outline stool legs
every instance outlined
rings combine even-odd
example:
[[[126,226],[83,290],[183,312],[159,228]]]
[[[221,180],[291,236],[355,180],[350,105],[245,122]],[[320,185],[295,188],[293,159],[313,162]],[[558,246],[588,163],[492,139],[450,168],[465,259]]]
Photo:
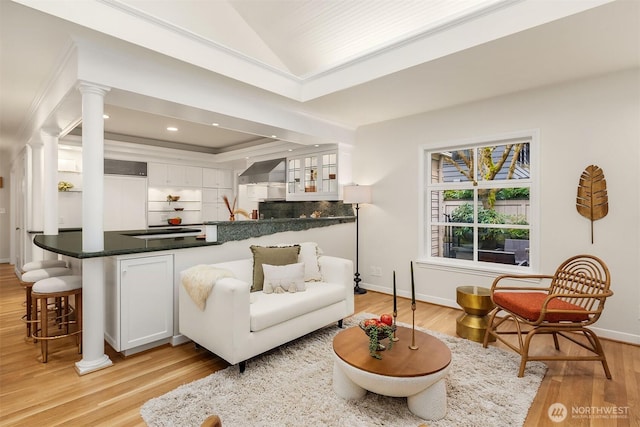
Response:
[[[66,267],[66,262],[56,260],[41,261],[25,264],[19,277],[20,282],[25,288],[25,303],[26,309],[22,319],[26,324],[26,336],[24,340],[31,341],[34,333],[34,324],[37,318],[37,314],[32,295],[35,283],[52,277],[70,275],[72,271]]]
[[[48,358],[48,321],[48,303],[47,298],[40,301],[40,336],[42,339],[40,340],[41,348],[42,362],[47,364]],[[34,339],[37,334],[38,333],[34,333]]]
[[[25,323],[26,329],[25,341],[32,341],[33,339],[34,324],[37,322],[37,315],[36,308],[33,301],[32,294],[32,288],[34,284],[33,282],[20,282],[25,289],[25,313],[22,317],[22,319]]]
[[[71,292],[52,294],[41,294],[33,292],[32,295],[34,308],[39,311],[39,316],[34,317],[34,323],[40,326],[37,328],[33,327],[32,332],[34,340],[39,341],[41,346],[41,355],[43,364],[48,362],[48,344],[50,340],[58,339],[73,336],[75,336],[78,353],[82,354],[82,294],[81,290],[75,290]],[[58,327],[62,329],[62,333],[54,336],[49,321],[49,310],[48,298],[54,298],[56,301],[56,306],[54,310],[55,315],[54,319]],[[75,301],[75,310],[71,308],[70,298],[73,294]],[[71,324],[76,324],[75,331],[70,328]],[[70,319],[72,314],[75,314],[75,320]]]
[[[33,283],[24,283],[25,288],[26,314],[25,313],[26,320],[26,335],[25,339],[28,340],[32,338],[32,321],[33,317],[32,294],[32,289]]]

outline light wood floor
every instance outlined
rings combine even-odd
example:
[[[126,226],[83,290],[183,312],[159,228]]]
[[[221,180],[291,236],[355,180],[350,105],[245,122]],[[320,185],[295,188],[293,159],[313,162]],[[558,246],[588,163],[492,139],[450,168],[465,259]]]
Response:
[[[23,312],[24,292],[13,272],[13,266],[0,263],[0,426],[135,426],[144,425],[139,413],[140,406],[149,399],[165,393],[183,384],[202,378],[227,365],[224,361],[190,344],[174,347],[166,346],[126,358],[120,356],[107,347],[107,353],[114,363],[112,367],[80,377],[74,371],[74,362],[81,360],[71,339],[52,343],[48,364],[38,362],[39,346],[24,341],[25,326],[19,319]],[[640,347],[605,340],[603,344],[614,380],[606,380],[600,363],[588,362],[548,362],[549,369],[530,410],[525,425],[529,427],[550,425],[591,426],[640,426]],[[548,406],[558,401],[571,410],[572,406],[583,408],[628,407],[628,417],[619,419],[585,418],[559,424],[552,424],[547,415]],[[455,336],[455,322],[461,311],[418,302],[416,313],[416,325]],[[369,291],[366,295],[356,295],[356,312],[382,313],[391,311],[391,296]],[[398,299],[398,321],[411,323],[411,314],[409,300]],[[552,348],[552,343],[545,343],[543,338],[542,347]],[[252,369],[250,360],[246,369]],[[508,374],[517,375],[516,370]]]

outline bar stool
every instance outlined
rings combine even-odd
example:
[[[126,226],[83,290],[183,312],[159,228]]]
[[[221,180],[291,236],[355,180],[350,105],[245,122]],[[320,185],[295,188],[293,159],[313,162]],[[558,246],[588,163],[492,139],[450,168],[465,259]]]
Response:
[[[78,347],[78,353],[82,354],[82,277],[78,275],[68,275],[52,277],[40,280],[33,285],[32,294],[34,308],[39,306],[39,316],[35,319],[37,326],[33,333],[33,338],[41,343],[42,363],[48,363],[48,342],[52,340],[75,336]],[[49,298],[60,298],[62,303],[60,315],[54,319],[63,333],[55,335],[49,327],[49,311],[47,302]],[[74,296],[75,304],[75,310],[71,308],[69,297]],[[71,330],[70,325],[77,324],[76,330]],[[75,319],[71,318],[75,313]]]
[[[32,302],[32,288],[35,282],[52,277],[67,275],[71,275],[71,270],[65,267],[51,267],[49,268],[32,269],[22,274],[20,280],[21,284],[25,289],[25,297],[26,313],[22,316],[22,320],[26,323],[26,335],[25,340],[30,340],[32,337],[32,325],[36,316],[35,313],[35,308]]]
[[[66,261],[55,259],[57,260],[42,260],[34,261],[24,264],[21,269],[22,273],[34,270],[47,268],[62,267],[67,267]]]

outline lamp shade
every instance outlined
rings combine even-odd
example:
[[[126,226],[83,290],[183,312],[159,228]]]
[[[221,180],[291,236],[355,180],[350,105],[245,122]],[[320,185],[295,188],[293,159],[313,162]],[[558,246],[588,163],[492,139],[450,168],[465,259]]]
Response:
[[[357,204],[366,203],[371,203],[371,186],[363,185],[345,185],[343,188],[343,203],[353,203]]]

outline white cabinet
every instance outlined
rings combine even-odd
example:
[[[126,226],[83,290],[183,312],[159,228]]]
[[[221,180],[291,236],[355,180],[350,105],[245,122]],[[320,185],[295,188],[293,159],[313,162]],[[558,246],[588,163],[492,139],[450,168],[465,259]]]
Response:
[[[202,221],[225,221],[229,219],[229,212],[223,200],[223,196],[226,195],[231,205],[233,202],[233,190],[222,188],[218,189],[210,188],[203,188],[202,193]]]
[[[168,181],[167,172],[167,164],[151,163],[147,163],[147,170],[148,182],[149,186],[166,186]]]
[[[178,187],[202,187],[202,168],[198,167],[157,163],[148,163],[147,167],[147,171],[149,186],[160,187],[165,187],[169,186]]]
[[[229,220],[230,215],[228,210],[224,204],[216,203],[203,203],[202,216],[204,222],[211,221],[225,221]]]
[[[111,175],[105,175],[104,180],[104,231],[121,230],[128,230],[143,229],[147,228],[147,183],[143,178]]]
[[[218,189],[210,188],[203,188],[202,195],[202,199],[203,203],[216,203],[221,202],[223,201],[218,199]]]
[[[148,226],[166,225],[169,218],[180,217],[183,225],[195,224],[207,221],[228,220],[229,214],[222,197],[226,195],[232,203],[233,199],[233,178],[232,171],[228,169],[205,168],[158,163],[148,163],[148,211],[147,220]],[[180,201],[167,203],[167,195],[180,196]]]
[[[202,201],[206,203],[224,203],[223,198],[226,195],[230,202],[234,201],[233,200],[233,192],[231,189],[221,188],[220,189],[204,188],[202,192]]]
[[[160,255],[156,256],[132,257],[111,257],[106,259],[106,271],[107,279],[105,296],[106,300],[105,339],[116,351],[131,354],[166,343],[173,335],[173,312],[174,278],[173,255]]]
[[[198,167],[188,166],[184,166],[184,172],[183,185],[191,187],[202,187],[202,168]]]
[[[232,172],[230,170],[222,169],[216,169],[204,168],[202,171],[202,186],[206,188],[232,188],[233,184]]]
[[[337,151],[320,152],[297,157],[287,158],[287,200],[337,200],[338,196],[338,155]]]

